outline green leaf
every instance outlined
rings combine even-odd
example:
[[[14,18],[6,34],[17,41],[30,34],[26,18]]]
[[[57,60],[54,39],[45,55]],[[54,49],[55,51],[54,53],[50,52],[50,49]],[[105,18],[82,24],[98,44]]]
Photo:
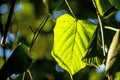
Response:
[[[112,7],[110,3],[109,4],[108,0],[95,0],[97,7],[98,11],[102,17],[111,7]]]
[[[113,79],[118,71],[119,73],[120,71],[120,61],[119,63],[120,55],[120,31],[117,31],[114,36],[111,44],[109,50],[107,58],[106,67],[106,72],[109,76],[113,76]]]
[[[72,75],[74,74],[86,66],[86,64],[81,60],[84,54],[88,47],[89,43],[90,39],[91,40],[94,33],[97,27],[95,24],[88,22],[84,20],[78,20],[74,18],[67,14],[65,14],[61,16],[57,19],[56,25],[54,29],[54,43],[52,53],[52,55],[54,58],[62,68],[69,72],[71,76]]]
[[[5,80],[7,80],[5,79],[14,73],[19,74],[20,74],[27,70],[30,66],[32,61],[33,60],[29,57],[31,56],[28,56],[29,52],[28,47],[26,45],[22,44],[20,44],[13,52],[11,56],[10,55],[10,59],[9,57],[6,63],[5,61],[5,63],[1,69],[0,72],[0,79]]]
[[[114,7],[120,10],[120,0],[107,0],[114,6],[116,6]]]
[[[120,80],[120,72],[116,72],[115,75],[115,76],[114,80]]]
[[[109,80],[120,80],[120,70],[119,72],[115,72],[114,75],[109,75],[108,78],[109,76]]]
[[[82,60],[86,63],[91,66],[100,67],[100,66],[103,62],[104,58],[104,56],[102,52],[102,48],[101,47],[102,43],[100,39],[100,33],[97,28],[95,35],[94,33],[94,35],[93,40],[92,40],[90,45],[88,49],[86,51],[84,56]]]

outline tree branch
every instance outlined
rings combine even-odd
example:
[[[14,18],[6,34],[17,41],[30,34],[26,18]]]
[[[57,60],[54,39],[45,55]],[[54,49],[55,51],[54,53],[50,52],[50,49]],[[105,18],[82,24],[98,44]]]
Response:
[[[49,11],[48,13],[47,11],[43,18],[40,24],[36,30],[32,39],[32,41],[30,45],[30,53],[32,48],[32,47],[37,38],[39,34],[43,28],[45,24],[48,19],[49,15]]]
[[[0,15],[0,34],[3,35],[2,32],[3,34],[3,27],[1,19],[1,13]]]
[[[10,25],[12,17],[14,10],[14,5],[15,7],[16,0],[12,0],[10,10],[7,21],[5,25],[5,30],[2,35],[1,44],[3,46],[4,52],[5,50],[5,44],[6,38]],[[6,60],[5,56],[5,52],[4,55],[4,60]]]

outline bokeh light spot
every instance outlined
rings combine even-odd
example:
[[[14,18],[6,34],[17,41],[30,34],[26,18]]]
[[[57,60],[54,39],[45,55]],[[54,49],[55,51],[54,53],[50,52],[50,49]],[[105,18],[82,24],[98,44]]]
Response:
[[[96,68],[96,72],[99,73],[101,73],[105,71],[105,66],[106,68],[105,64],[103,64],[99,67],[101,68]]]
[[[115,20],[118,22],[120,22],[120,11],[118,11],[115,15]]]
[[[0,7],[0,13],[3,14],[7,13],[8,9],[8,5],[6,4],[2,4]]]

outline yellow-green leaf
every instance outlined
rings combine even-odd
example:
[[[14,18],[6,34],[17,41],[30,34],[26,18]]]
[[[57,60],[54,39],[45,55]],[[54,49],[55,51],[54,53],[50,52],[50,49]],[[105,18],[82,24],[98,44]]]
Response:
[[[87,49],[91,39],[92,39],[92,37],[97,27],[96,25],[87,21],[83,20],[78,20],[67,14],[63,14],[65,15],[60,16],[57,20],[54,30],[54,43],[52,53],[52,55],[54,58],[58,63],[61,67],[70,73],[70,75],[73,75],[74,74],[86,66],[86,63],[85,63],[81,60],[86,50]]]

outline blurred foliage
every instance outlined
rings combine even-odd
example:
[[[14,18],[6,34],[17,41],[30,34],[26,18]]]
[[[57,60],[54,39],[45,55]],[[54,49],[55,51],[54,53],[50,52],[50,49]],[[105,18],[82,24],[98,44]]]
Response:
[[[10,27],[9,32],[10,33],[14,35],[12,38],[16,39],[12,41],[10,37],[8,37],[8,40],[9,42],[5,44],[8,45],[6,50],[8,49],[12,50],[11,51],[15,49],[16,47],[20,42],[26,44],[24,45],[30,46],[34,33],[34,32],[38,27],[43,18],[44,15],[49,8],[50,15],[49,13],[50,16],[46,23],[35,42],[33,46],[31,51],[31,55],[33,59],[33,62],[29,68],[34,80],[70,80],[70,76],[67,71],[60,72],[56,70],[56,67],[57,63],[51,56],[51,52],[53,44],[53,37],[54,37],[53,33],[53,29],[55,25],[55,20],[57,19],[53,19],[53,13],[59,10],[64,10],[70,14],[71,14],[68,8],[68,7],[64,1],[65,0],[44,0],[45,1],[49,1],[44,3],[43,4],[43,0],[22,0],[17,0],[13,15],[12,20]],[[77,19],[90,19],[88,18],[94,19],[92,18],[97,19],[95,9],[93,5],[91,0],[68,0],[75,15]],[[94,67],[87,66],[85,69],[81,70],[74,75],[73,76],[74,80],[108,80],[106,79],[104,71],[102,73],[98,73],[96,72]],[[3,4],[7,5],[7,12],[3,13],[4,14],[0,13],[0,39],[1,41],[2,29],[2,25],[4,30],[7,19],[9,12],[10,8],[11,0],[0,0],[0,6],[4,5]],[[115,20],[115,15],[118,10],[117,10],[114,8],[112,9],[113,13],[107,14],[103,19],[105,26],[112,26],[116,28],[120,28],[120,23]],[[109,32],[110,36],[107,36],[105,42],[108,46],[109,47],[111,41],[112,41],[111,37],[113,37],[114,33],[113,31],[106,31],[105,34],[106,36]],[[3,57],[4,56],[0,56],[0,68],[2,67],[4,63]],[[25,80],[30,80],[30,76],[26,70]],[[22,80],[23,74],[19,74],[21,75],[15,79],[10,79],[13,80]],[[119,3],[115,6],[116,3],[115,3],[111,4],[119,9]],[[111,3],[115,1],[112,0],[109,0]],[[5,54],[11,54],[10,51],[8,53],[6,52]],[[108,8],[103,11],[104,14]],[[1,54],[4,55],[3,54],[0,50],[0,54]],[[0,12],[2,10],[1,7],[0,8]],[[46,5],[47,3],[47,7]]]
[[[29,55],[30,55],[29,51],[27,46],[23,44],[21,44],[18,46],[17,47],[12,53],[12,54],[4,64],[0,71],[0,79],[3,80],[7,79],[7,77],[8,77],[15,73],[16,74],[20,74],[27,70],[30,66],[32,61],[32,60]]]

